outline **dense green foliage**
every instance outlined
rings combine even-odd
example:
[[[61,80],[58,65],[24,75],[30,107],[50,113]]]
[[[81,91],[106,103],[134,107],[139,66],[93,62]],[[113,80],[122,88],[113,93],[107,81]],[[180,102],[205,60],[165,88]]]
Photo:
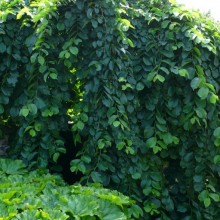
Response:
[[[28,2],[28,1],[15,0],[10,2],[0,1],[0,16],[3,21],[0,25],[0,75],[2,83],[0,89],[0,106],[2,133],[15,129],[11,138],[12,154],[20,158],[30,167],[46,167],[52,159],[56,162],[59,155],[65,151],[61,132],[68,130],[68,121],[73,123],[72,130],[74,141],[83,147],[71,164],[71,170],[75,172],[79,171],[83,173],[82,183],[91,182],[99,182],[106,186],[116,189],[130,196],[141,204],[145,213],[142,219],[216,219],[220,214],[220,183],[219,179],[220,148],[219,92],[220,74],[220,38],[219,25],[195,12],[189,12],[179,6],[173,5],[166,1],[141,0],[137,1],[128,0],[72,1],[45,0]]]
[[[57,176],[53,176],[42,170],[38,170],[28,173],[24,165],[21,161],[17,160],[14,161],[5,159],[0,159],[0,220],[13,220],[17,219],[24,220],[46,219],[51,220],[62,220],[71,219],[94,220],[98,219],[103,220],[122,220],[135,219],[131,217],[137,208],[129,198],[117,192],[104,189],[99,186],[81,187],[83,186],[68,186]]]

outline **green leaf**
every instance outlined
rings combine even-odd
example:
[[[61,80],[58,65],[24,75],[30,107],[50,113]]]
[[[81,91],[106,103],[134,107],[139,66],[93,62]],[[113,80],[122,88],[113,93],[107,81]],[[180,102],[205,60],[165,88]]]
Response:
[[[162,148],[157,146],[154,146],[153,149],[154,154],[156,154],[162,150]]]
[[[214,160],[214,164],[216,164],[220,163],[220,155],[215,155]]]
[[[89,164],[91,161],[92,160],[91,157],[87,156],[85,156],[85,155],[81,157],[81,160],[84,161],[84,162]]]
[[[110,107],[112,102],[110,101],[112,100],[107,99],[103,99],[102,102],[106,107]]]
[[[45,60],[43,56],[39,55],[38,58],[38,62],[41,63],[39,64],[43,66],[45,62]]]
[[[27,172],[24,168],[26,167],[22,161],[20,160],[3,159],[0,159],[0,171],[2,171],[4,173],[13,175],[14,174],[22,174],[26,172]]]
[[[168,75],[169,74],[169,70],[168,69],[164,67],[160,67],[160,69]]]
[[[114,121],[113,124],[114,127],[117,127],[121,124],[120,121]]]
[[[32,128],[29,132],[30,136],[35,137],[36,135],[36,131],[33,129]]]
[[[1,96],[0,94],[0,104],[8,104],[9,102],[9,97],[2,94]]]
[[[99,149],[103,149],[105,147],[105,143],[102,138],[98,143],[98,147]]]
[[[191,84],[190,84],[193,90],[197,89],[202,81],[200,78],[196,77],[191,81]]]
[[[15,86],[18,80],[18,75],[16,74],[10,74],[10,77],[7,78],[7,82],[13,86]]]
[[[63,23],[59,23],[57,24],[57,28],[60,32],[61,31],[65,30],[65,25]]]
[[[158,80],[159,81],[163,83],[165,80],[165,79],[162,75],[158,74],[154,77],[153,82],[154,80],[154,82]]]
[[[128,105],[127,107],[127,111],[130,113],[134,112],[134,107],[132,105]]]
[[[74,55],[77,55],[79,51],[77,47],[71,47],[69,48],[70,52]]]
[[[22,108],[20,111],[20,115],[25,116],[23,117],[27,117],[30,111],[28,108]]]
[[[70,58],[71,54],[68,52],[65,53],[65,57],[66,59]]]
[[[164,29],[167,27],[170,22],[170,20],[166,20],[161,23],[161,27]]]
[[[156,137],[152,137],[148,139],[146,143],[147,147],[151,148],[155,147],[157,142],[157,138]]]
[[[78,121],[77,123],[77,127],[79,130],[83,130],[84,127],[84,123],[82,121]]]
[[[34,128],[36,131],[40,131],[42,128],[42,127],[41,123],[37,122],[35,122],[34,127]]]
[[[198,107],[200,108],[196,108],[195,111],[198,117],[204,119],[207,117],[207,113],[205,109]]]
[[[0,45],[0,53],[4,53],[6,50],[7,49],[5,44],[1,42]]]
[[[211,193],[209,194],[210,198],[212,198],[215,202],[219,202],[220,200],[220,196],[216,193]]]
[[[217,127],[214,131],[213,135],[215,136],[213,137],[220,138],[220,127]]]
[[[139,91],[143,90],[145,86],[144,85],[143,83],[139,82],[138,84],[137,82],[136,89]]]
[[[163,140],[165,144],[169,145],[169,144],[173,143],[173,136],[169,133],[164,133],[166,134],[162,135]]]
[[[204,204],[206,208],[210,206],[211,202],[211,199],[209,198],[205,198],[204,200]]]
[[[31,57],[30,59],[32,64],[33,63],[36,61],[38,54],[39,53],[34,53]]]
[[[205,75],[202,67],[198,65],[196,65],[196,68],[198,76],[203,80],[204,79],[205,79],[204,75]]]
[[[180,76],[188,78],[186,77],[189,77],[189,74],[187,70],[185,69],[179,69],[179,71],[178,71]]]
[[[207,198],[209,198],[209,194],[208,190],[203,190],[199,195],[198,197],[200,201],[203,201]]]
[[[220,138],[217,138],[214,142],[215,146],[220,146]]]
[[[182,213],[186,213],[188,209],[187,206],[188,205],[185,205],[179,204],[177,210],[177,211]]]
[[[98,22],[95,20],[90,21],[92,22],[92,24],[93,28],[97,28],[98,26]]]
[[[38,110],[36,105],[32,103],[33,104],[28,104],[28,109],[31,111],[29,112],[33,114],[33,115],[37,114],[37,110]]]
[[[210,98],[210,103],[215,104],[217,104],[215,103],[219,100],[218,96],[213,93],[211,93]]]
[[[109,118],[108,123],[111,124],[119,117],[117,115],[113,115]]]
[[[57,115],[59,113],[59,109],[58,106],[53,106],[50,108],[50,112],[51,112],[49,115],[51,116],[51,115]],[[52,114],[51,114],[52,113]]]
[[[174,56],[174,55],[173,51],[169,50],[163,50],[159,52],[161,53],[161,54],[168,58],[173,58]]]
[[[65,51],[61,51],[59,54],[59,58],[64,58],[67,51],[68,50],[63,50]]]
[[[80,117],[83,122],[87,122],[88,120],[89,119],[87,114],[83,113],[79,115],[81,116]]]
[[[132,173],[132,178],[136,180],[141,178],[141,174],[137,172],[136,171],[133,175]]]
[[[55,73],[51,73],[49,74],[50,78],[51,78],[55,80],[57,79],[57,74]]]
[[[147,77],[148,82],[149,81],[153,81],[154,78],[157,73],[158,72],[152,71],[154,72],[150,72]]]
[[[127,43],[128,43],[130,47],[134,47],[134,44],[132,40],[128,38],[127,39]]]
[[[194,182],[198,183],[201,182],[202,182],[203,178],[203,176],[199,175],[195,175],[193,178]]]
[[[151,172],[150,176],[153,180],[157,182],[161,181],[162,177],[160,172]]]
[[[143,192],[146,196],[150,195],[152,191],[152,187],[147,187],[145,188],[144,188]]]
[[[125,152],[128,154],[134,155],[135,154],[135,150],[131,147],[126,147]]]
[[[125,144],[126,143],[122,141],[118,143],[117,143],[116,147],[118,150],[122,150],[124,148]]]
[[[98,182],[96,183],[100,182],[101,184],[102,181],[101,176],[98,172],[94,171],[91,173],[91,175],[93,182]]]
[[[202,99],[206,99],[209,93],[209,89],[206,87],[201,87],[198,91],[198,96]]]
[[[58,159],[60,155],[61,154],[57,152],[55,153],[54,153],[53,157],[53,161],[56,162],[57,162]]]
[[[90,7],[87,11],[87,16],[90,20],[92,17],[93,11]]]

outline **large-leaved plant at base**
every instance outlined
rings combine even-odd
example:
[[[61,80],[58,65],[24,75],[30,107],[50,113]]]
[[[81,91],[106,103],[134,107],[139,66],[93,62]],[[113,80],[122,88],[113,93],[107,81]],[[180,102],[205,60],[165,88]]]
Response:
[[[37,219],[60,220],[73,219],[78,220],[82,219],[83,220],[118,220],[139,219],[132,217],[134,213],[137,217],[140,210],[134,203],[132,200],[116,191],[111,191],[103,188],[99,185],[95,185],[88,187],[83,187],[79,185],[67,186],[59,176],[52,175],[44,170],[38,170],[29,172],[24,168],[24,164],[18,160],[0,159],[0,220],[33,220]]]

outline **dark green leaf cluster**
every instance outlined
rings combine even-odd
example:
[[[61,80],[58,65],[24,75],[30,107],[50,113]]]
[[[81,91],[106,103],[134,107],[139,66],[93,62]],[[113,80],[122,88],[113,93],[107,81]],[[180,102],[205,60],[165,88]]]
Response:
[[[56,1],[38,0],[24,6],[18,1],[3,13],[6,3],[1,3],[0,16],[4,22],[0,24],[0,74],[1,80],[0,103],[2,134],[6,131],[5,127],[9,126],[17,128],[13,153],[19,156],[30,166],[46,166],[52,157],[55,161],[65,149],[60,132],[68,129],[68,121],[71,122],[74,141],[84,140],[82,149],[71,163],[71,171],[84,173],[83,182],[98,182],[127,194],[142,204],[145,213],[142,219],[215,219],[219,216],[220,186],[219,182],[220,144],[219,98],[220,66],[220,33],[218,24],[196,12],[189,12],[183,7],[170,4],[166,1],[141,0],[137,1],[102,0],[98,1]]]
[[[95,185],[89,187],[75,186],[68,186],[57,176],[53,176],[42,170],[38,170],[28,173],[23,163],[17,160],[0,159],[0,220],[26,220],[33,219],[64,220],[69,219],[96,220],[122,220],[135,219],[131,217],[134,211],[139,209],[134,203],[134,202],[127,197],[117,192],[104,189],[101,186]]]

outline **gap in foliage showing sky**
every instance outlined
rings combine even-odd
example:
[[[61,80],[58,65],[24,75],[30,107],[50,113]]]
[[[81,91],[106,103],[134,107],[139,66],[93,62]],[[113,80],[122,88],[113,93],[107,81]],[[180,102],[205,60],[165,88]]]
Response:
[[[220,0],[176,0],[176,2],[181,4],[185,4],[187,8],[199,9],[202,12],[206,13],[210,11],[211,15],[215,20],[220,21]]]

